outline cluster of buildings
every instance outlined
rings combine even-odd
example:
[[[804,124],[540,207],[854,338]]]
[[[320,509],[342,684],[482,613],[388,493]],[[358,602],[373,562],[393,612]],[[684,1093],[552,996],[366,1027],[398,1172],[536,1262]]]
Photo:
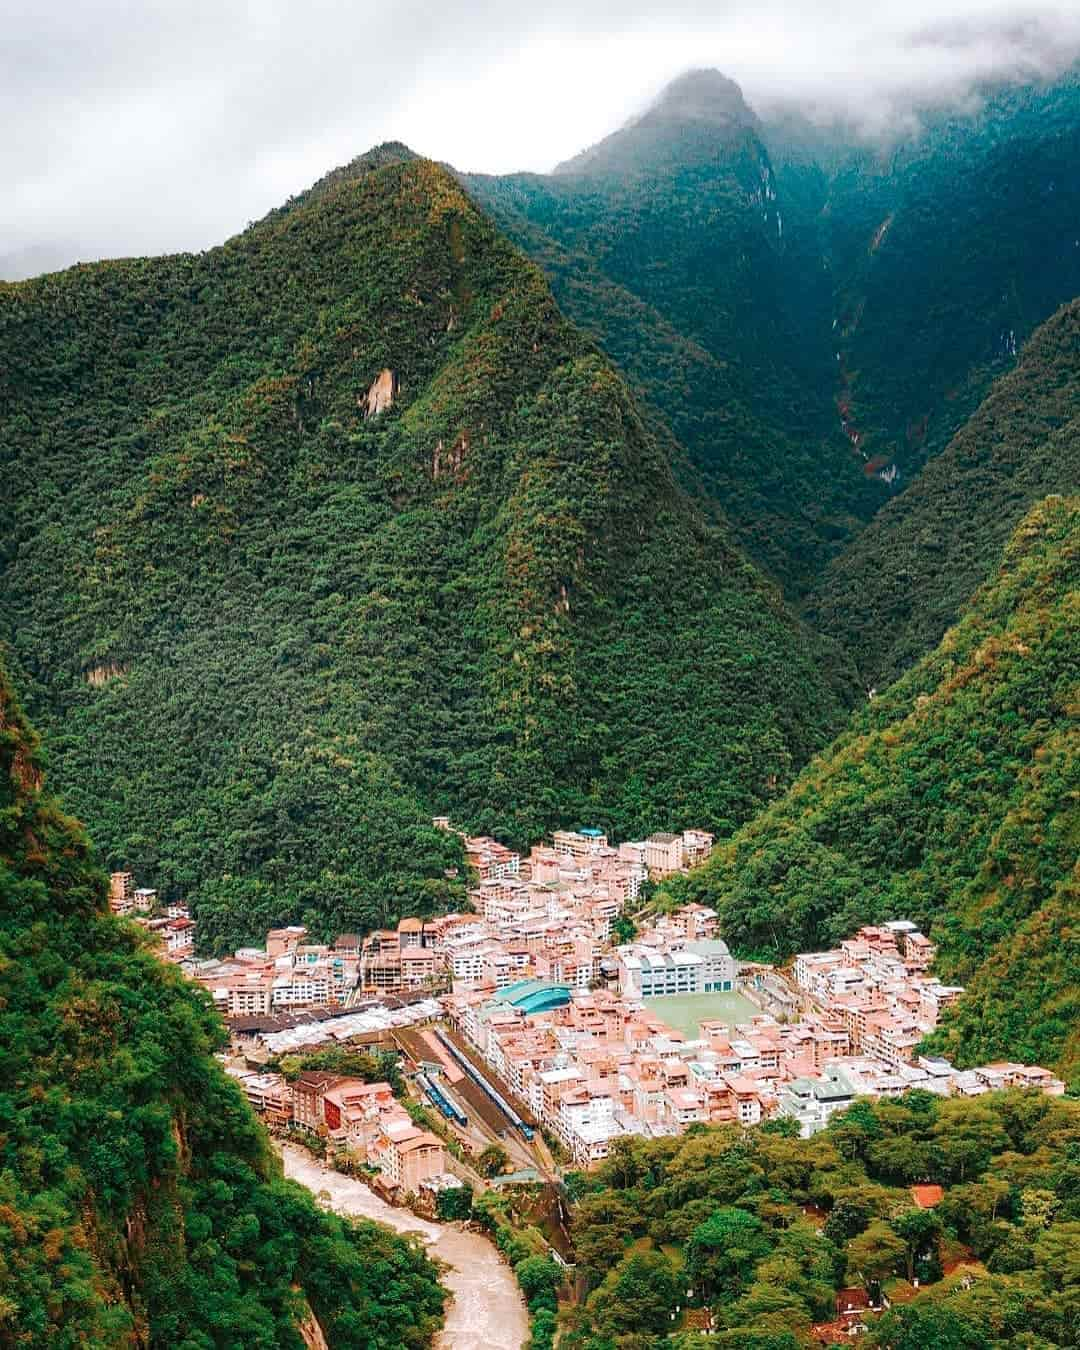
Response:
[[[749,1125],[761,1120],[765,1109],[758,1084],[742,1073],[739,1058],[718,1052],[717,1045],[726,1050],[726,1023],[704,1024],[701,1039],[689,1042],[640,1001],[623,998],[614,988],[583,990],[537,980],[520,980],[493,995],[478,991],[453,995],[444,1000],[449,1021],[540,1124],[558,1138],[579,1167],[587,1167],[607,1157],[612,1140],[625,1133],[652,1136],[681,1133],[691,1123],[734,1121]]]
[[[627,942],[621,917],[649,879],[659,880],[705,861],[713,836],[698,830],[654,834],[645,840],[613,846],[600,830],[559,831],[524,857],[492,838],[461,835],[474,882],[468,892],[473,912],[402,920],[396,929],[339,937],[334,945],[310,944],[301,925],[270,930],[263,948],[242,948],[225,960],[197,960],[193,954],[194,925],[183,905],[159,906],[155,892],[134,888],[130,873],[112,874],[111,908],[161,933],[168,955],[206,988],[239,1037],[251,1031],[268,1054],[333,1040],[377,1038],[437,1017],[445,1019],[523,1111],[560,1140],[578,1167],[600,1162],[620,1134],[675,1135],[696,1122],[753,1124],[774,1114],[791,1117],[808,1138],[858,1097],[893,1097],[917,1086],[940,1094],[974,1095],[1015,1085],[1060,1095],[1065,1084],[1041,1067],[998,1062],[962,1071],[917,1049],[964,990],[933,977],[934,944],[906,920],[864,927],[833,950],[799,954],[790,970],[737,962],[720,938],[715,911],[694,903],[657,918]],[[301,1124],[340,1141],[372,1163],[388,1185],[410,1191],[447,1182],[442,1142],[414,1126],[387,1086],[306,1073],[292,1086],[275,1074],[239,1073],[251,1103],[271,1120]],[[708,1006],[688,1036],[664,1001],[742,995]]]
[[[1003,1087],[1032,1087],[1053,1095],[1065,1092],[1062,1081],[1040,1067],[998,1063],[960,1071],[943,1059],[918,1055],[916,1047],[957,992],[926,974],[935,952],[932,944],[909,923],[862,929],[836,952],[801,955],[790,978],[768,967],[736,965],[720,939],[700,937],[716,920],[710,911],[689,907],[665,918],[631,944],[615,949],[618,980],[593,991],[539,979],[522,979],[499,989],[461,991],[443,1000],[448,1019],[475,1049],[494,1075],[565,1146],[578,1166],[590,1166],[608,1155],[612,1140],[623,1134],[657,1135],[679,1133],[695,1122],[755,1124],[775,1114],[794,1118],[807,1138],[858,1097],[892,1097],[918,1086],[939,1094],[977,1095]],[[697,1036],[690,1038],[664,1021],[664,998],[689,993],[734,992],[736,986],[756,1011],[734,1025],[722,1017],[700,1019]],[[763,1009],[762,988],[774,999],[784,987],[792,1015],[775,1016]]]
[[[555,831],[550,844],[536,845],[525,858],[492,838],[462,835],[467,861],[477,881],[467,892],[474,912],[428,920],[404,919],[395,930],[378,930],[362,943],[360,985],[365,993],[391,993],[446,988],[455,992],[480,987],[502,988],[524,977],[560,982],[584,990],[598,979],[615,924],[627,904],[637,900],[646,879],[659,880],[702,862],[712,849],[713,836],[699,830],[655,834],[643,841],[611,845],[601,830]],[[435,826],[450,830],[449,818],[437,817]]]
[[[917,1047],[936,1026],[943,1010],[962,997],[963,987],[944,984],[929,973],[936,953],[935,945],[909,921],[893,921],[880,926],[865,926],[834,950],[799,954],[788,982],[790,997],[801,1008],[800,1026],[820,1025],[836,1037],[835,1052],[824,1058],[818,1055],[814,1074],[795,1078],[783,1089],[780,1111],[798,1121],[803,1135],[812,1134],[859,1096],[895,1096],[916,1087],[942,1094],[977,1095],[1010,1087],[1033,1087],[1055,1096],[1063,1093],[1066,1085],[1045,1068],[1002,1062],[959,1071],[944,1059],[919,1055]]]
[[[447,1173],[447,1154],[441,1138],[415,1125],[387,1082],[372,1083],[324,1072],[303,1072],[291,1083],[280,1074],[251,1072],[234,1068],[228,1070],[237,1080],[254,1109],[272,1124],[299,1127],[323,1137],[378,1170],[381,1189],[391,1198],[461,1183]]]
[[[346,936],[333,945],[306,943],[307,929],[301,925],[268,930],[264,947],[240,948],[229,959],[193,959],[185,963],[185,972],[208,990],[220,1011],[229,1018],[268,1016],[298,1009],[347,1007],[357,990],[360,962],[358,939]]]
[[[182,903],[160,904],[156,890],[148,888],[135,888],[133,874],[121,870],[110,875],[109,904],[111,912],[119,917],[131,918],[142,927],[156,935],[162,944],[162,954],[167,961],[179,964],[189,959],[194,952],[195,936],[195,924],[186,905]]]
[[[841,1024],[849,1034],[853,1051],[878,1058],[895,1069],[911,1061],[914,1049],[937,1025],[941,1012],[960,998],[963,988],[945,985],[928,973],[935,955],[934,944],[908,921],[895,921],[876,928],[867,925],[833,951],[799,954],[794,964],[793,981],[808,1007]]]

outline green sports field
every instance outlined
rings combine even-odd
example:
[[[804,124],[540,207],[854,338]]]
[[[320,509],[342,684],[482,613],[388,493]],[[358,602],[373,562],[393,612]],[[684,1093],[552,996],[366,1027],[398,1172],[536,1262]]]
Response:
[[[645,1006],[669,1025],[691,1039],[699,1035],[699,1025],[702,1020],[722,1019],[730,1025],[748,1021],[761,1011],[740,993],[731,992],[670,996],[645,999]]]

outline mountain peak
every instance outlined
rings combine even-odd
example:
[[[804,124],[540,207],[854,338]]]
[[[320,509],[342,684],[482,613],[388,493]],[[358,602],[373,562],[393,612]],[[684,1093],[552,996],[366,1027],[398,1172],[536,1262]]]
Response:
[[[658,98],[644,112],[595,145],[556,167],[555,174],[577,174],[624,175],[714,154],[718,147],[747,132],[756,133],[759,120],[745,102],[740,86],[714,69],[688,70],[667,85]]]
[[[737,83],[712,67],[686,71],[668,84],[652,106],[639,121],[657,115],[689,121],[702,121],[717,124],[735,121],[743,125],[754,125],[757,119],[746,103],[741,88]]]

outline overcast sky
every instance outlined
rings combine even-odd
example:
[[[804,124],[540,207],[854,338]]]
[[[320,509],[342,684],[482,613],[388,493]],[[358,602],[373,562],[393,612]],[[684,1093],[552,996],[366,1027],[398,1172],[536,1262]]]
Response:
[[[780,95],[838,101],[879,119],[902,90],[965,89],[973,78],[1067,60],[1080,53],[1080,3],[973,0],[550,0],[534,5],[498,0],[141,0],[0,0],[0,258],[30,247],[56,247],[78,258],[205,247],[220,241],[335,166],[383,140],[403,139],[417,151],[475,171],[544,170],[598,139],[646,104],[669,79],[688,67],[715,66],[739,81],[752,104]]]

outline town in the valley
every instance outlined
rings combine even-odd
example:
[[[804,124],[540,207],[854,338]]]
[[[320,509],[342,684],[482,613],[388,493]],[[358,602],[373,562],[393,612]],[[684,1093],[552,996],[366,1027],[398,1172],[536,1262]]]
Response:
[[[261,947],[242,948],[223,961],[195,955],[195,922],[183,904],[162,905],[126,871],[111,876],[110,907],[160,936],[162,956],[201,984],[223,1016],[232,1040],[226,1066],[273,1128],[313,1135],[362,1164],[389,1198],[421,1200],[476,1176],[470,1160],[497,1143],[517,1176],[552,1177],[559,1167],[588,1168],[605,1158],[620,1135],[675,1135],[698,1123],[754,1124],[774,1116],[791,1118],[806,1138],[859,1097],[894,1097],[912,1088],[971,1097],[1010,1086],[1063,1094],[1065,1084],[1044,1068],[1004,1061],[961,1070],[919,1049],[945,1009],[964,994],[933,976],[934,944],[905,918],[861,928],[833,950],[803,953],[784,967],[737,961],[722,938],[715,911],[694,903],[672,909],[647,899],[655,885],[706,861],[713,836],[696,828],[613,845],[599,829],[561,830],[524,857],[490,837],[462,837],[472,877],[470,912],[401,920],[396,929],[339,936],[332,945],[312,943],[302,925],[272,929]],[[392,1052],[405,1071],[403,1089],[315,1069],[287,1075],[267,1068],[335,1047]]]

